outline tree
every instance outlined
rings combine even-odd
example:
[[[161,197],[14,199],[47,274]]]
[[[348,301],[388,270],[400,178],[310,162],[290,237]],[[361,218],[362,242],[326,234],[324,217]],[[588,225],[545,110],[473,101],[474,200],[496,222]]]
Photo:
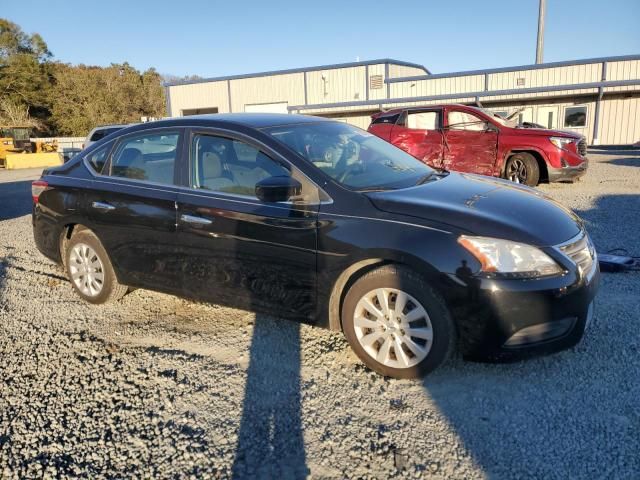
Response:
[[[44,127],[43,123],[29,114],[28,108],[23,104],[14,102],[7,98],[0,98],[0,125],[6,125],[27,126],[37,130],[42,130]]]
[[[48,62],[51,57],[51,53],[43,39],[39,34],[28,35],[17,25],[5,19],[0,19],[0,98],[7,99],[14,104],[25,106],[29,109],[46,107],[46,91],[49,84],[48,67]]]
[[[113,64],[106,68],[82,65],[76,66],[58,63],[53,66],[53,85],[51,89],[51,121],[55,129],[65,135],[84,135],[97,125],[139,122],[141,116],[161,117],[164,111],[164,97],[159,75],[153,68],[141,73],[128,64]]]
[[[113,64],[106,68],[82,65],[74,66],[52,61],[52,55],[42,37],[36,33],[29,35],[13,22],[0,18],[0,117],[11,123],[28,123],[44,133],[71,135],[85,135],[94,127],[102,124],[139,122],[141,116],[162,117],[164,112],[164,95],[160,75],[153,68],[140,72],[128,64]]]

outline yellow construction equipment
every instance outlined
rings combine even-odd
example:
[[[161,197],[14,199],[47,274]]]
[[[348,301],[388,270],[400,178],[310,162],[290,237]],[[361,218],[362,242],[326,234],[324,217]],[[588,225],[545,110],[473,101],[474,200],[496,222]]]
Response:
[[[63,163],[62,157],[56,153],[58,146],[56,141],[46,142],[31,142],[30,137],[31,131],[29,126],[23,125],[0,125],[0,167],[11,168],[23,168],[44,167],[58,165]]]

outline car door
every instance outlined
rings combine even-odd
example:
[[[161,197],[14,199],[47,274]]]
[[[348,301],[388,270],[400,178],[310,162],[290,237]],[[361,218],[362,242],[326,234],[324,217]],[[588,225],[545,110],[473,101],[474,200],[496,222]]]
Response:
[[[225,131],[207,130],[192,130],[189,142],[188,187],[178,193],[178,240],[181,246],[182,280],[185,295],[201,300],[298,319],[310,318],[314,313],[316,298],[316,247],[319,189],[284,159],[247,137]],[[298,179],[303,185],[302,195],[294,201],[274,203],[260,201],[255,194],[255,184],[264,178],[278,175],[290,175]]]
[[[124,284],[172,292],[176,292],[179,279],[179,274],[171,260],[175,252],[176,210],[177,193],[176,178],[178,162],[182,146],[183,129],[178,128],[147,129],[128,135],[118,140],[111,152],[110,158],[93,179],[91,189],[86,192],[84,202],[92,228],[103,244],[113,264],[119,279]]]
[[[497,152],[498,133],[497,128],[483,118],[466,111],[455,109],[447,109],[447,119],[446,132],[444,138],[444,160],[443,165],[445,169],[487,175],[493,175]]]
[[[443,135],[441,127],[441,109],[430,109],[426,110],[405,111],[391,131],[390,142],[425,163],[433,167],[438,168],[442,167],[443,145]]]

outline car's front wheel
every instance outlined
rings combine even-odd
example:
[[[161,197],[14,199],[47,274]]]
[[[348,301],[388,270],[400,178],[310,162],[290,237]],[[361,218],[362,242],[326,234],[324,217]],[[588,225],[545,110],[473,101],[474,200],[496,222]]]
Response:
[[[119,299],[127,293],[128,287],[118,282],[109,258],[99,239],[91,232],[86,229],[74,234],[66,244],[65,263],[68,277],[77,293],[85,300],[91,303],[98,304]]]
[[[538,185],[540,177],[540,169],[536,160],[531,154],[523,152],[511,155],[507,161],[505,168],[505,178],[514,182],[533,187]]]
[[[385,266],[367,273],[353,284],[344,299],[342,311],[342,325],[346,337],[358,357],[371,369],[386,376],[401,378],[415,378],[431,372],[445,361],[452,352],[455,342],[455,330],[449,313],[440,295],[429,286],[422,278],[406,268],[393,266]]]

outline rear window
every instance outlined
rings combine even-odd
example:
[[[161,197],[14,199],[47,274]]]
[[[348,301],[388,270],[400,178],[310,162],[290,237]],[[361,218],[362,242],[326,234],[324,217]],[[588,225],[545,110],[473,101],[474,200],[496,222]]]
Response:
[[[163,131],[162,133],[150,132],[144,132],[121,141],[112,156],[110,176],[147,181],[169,185],[174,183],[174,177],[175,163],[178,151],[177,147],[180,136],[179,131]]]
[[[399,113],[397,114],[384,116],[380,116],[373,120],[371,124],[395,124],[399,118],[400,114]]]
[[[113,145],[113,141],[109,141],[108,143],[86,156],[87,164],[97,173],[101,173],[107,160],[109,151]]]
[[[95,142],[96,142],[109,135],[117,131],[122,129],[124,127],[115,127],[111,128],[108,128],[96,130],[93,134],[90,139],[90,141]]]

